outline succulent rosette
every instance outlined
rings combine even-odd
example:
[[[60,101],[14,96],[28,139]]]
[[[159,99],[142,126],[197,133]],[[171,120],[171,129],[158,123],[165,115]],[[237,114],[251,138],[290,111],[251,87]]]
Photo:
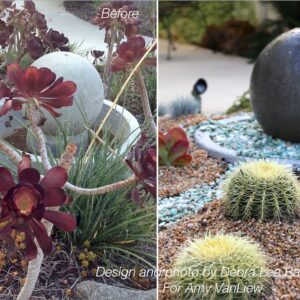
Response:
[[[24,2],[24,8],[28,10],[28,11],[32,13],[32,12],[36,12],[36,8],[34,2],[31,0],[27,0],[25,1]]]
[[[96,50],[92,50],[91,53],[93,57],[97,59],[98,58],[102,57],[103,56],[105,52],[104,51]]]
[[[160,165],[172,166],[170,165],[181,167],[186,165],[190,163],[192,159],[191,155],[187,153],[189,148],[189,142],[186,134],[182,128],[175,127],[170,129],[167,133],[159,132],[159,161]]]
[[[0,11],[12,6],[12,5],[14,1],[12,0],[3,0],[1,1],[0,2]]]
[[[44,47],[41,39],[37,37],[33,37],[29,39],[26,44],[26,48],[30,55],[32,59],[37,59],[42,56],[45,52],[45,48]]]
[[[133,1],[115,1],[115,0],[111,2],[112,7],[115,9],[119,9],[125,6],[129,6],[133,5]]]
[[[109,30],[112,26],[116,26],[118,28],[123,27],[129,24],[134,25],[139,25],[141,22],[140,18],[134,18],[130,16],[131,11],[132,12],[137,11],[137,7],[134,5],[132,1],[114,1],[110,2],[106,2],[101,4],[98,9],[98,12],[96,16],[93,20],[93,24],[98,25],[100,29],[104,29]],[[124,11],[128,14],[122,14],[122,17],[116,18],[111,18],[110,15],[107,18],[107,13],[103,14],[104,10],[106,12],[118,11],[122,12]]]
[[[147,51],[145,40],[142,36],[135,35],[128,38],[127,41],[120,44],[117,49],[116,54],[113,58],[111,64],[111,68],[112,72],[120,71],[125,69],[128,65],[136,62],[143,57],[143,56]],[[157,60],[152,58],[148,58],[143,62],[148,65],[155,65]]]
[[[111,26],[113,21],[111,18],[102,18],[103,10],[107,10],[110,11],[113,9],[111,4],[109,3],[104,3],[99,6],[97,15],[93,18],[92,22],[94,25],[98,25],[100,30],[102,29],[106,29],[106,30],[110,29]]]
[[[64,34],[52,29],[50,29],[47,33],[46,35],[45,42],[50,48],[55,49],[59,49],[62,51],[69,51],[69,47],[67,45],[69,42],[69,40]]]
[[[7,78],[14,84],[13,88],[10,88],[3,83],[5,82],[0,82],[0,99],[5,97],[5,103],[0,109],[0,116],[2,116],[11,110],[20,110],[23,104],[34,104],[38,110],[41,106],[48,111],[53,117],[57,117],[61,115],[53,109],[67,106],[71,106],[73,103],[73,96],[76,90],[76,85],[71,81],[63,81],[62,77],[56,79],[56,75],[48,68],[38,68],[31,66],[24,71],[23,72],[18,64],[12,64],[7,66]]]
[[[145,189],[148,192],[155,198],[156,196],[156,180],[157,176],[156,171],[156,146],[145,147],[145,144],[147,144],[147,137],[144,133],[140,139],[135,146],[128,155],[125,161],[133,172],[138,180],[138,181]],[[132,192],[132,196],[135,201],[142,207],[143,202],[140,195],[140,190],[137,185]]]
[[[12,237],[13,230],[18,233],[25,232],[26,258],[30,260],[34,259],[37,255],[37,248],[34,240],[35,238],[45,255],[50,254],[52,250],[52,241],[47,232],[46,228],[42,222],[42,219],[49,221],[61,230],[68,232],[72,232],[76,227],[76,220],[74,216],[52,209],[69,202],[69,198],[62,187],[67,182],[68,176],[66,170],[60,166],[54,167],[47,172],[45,176],[41,178],[39,171],[31,167],[31,163],[29,155],[23,155],[23,158],[18,167],[18,181],[16,184],[12,175],[9,170],[3,167],[0,168],[0,191],[1,195],[0,202],[0,223],[1,227],[0,234],[0,239],[5,239],[12,249],[14,245]]]
[[[93,64],[95,64],[99,58],[100,61],[102,61],[102,58],[105,53],[104,51],[98,50],[91,50],[90,54],[91,52],[91,54],[94,58]]]

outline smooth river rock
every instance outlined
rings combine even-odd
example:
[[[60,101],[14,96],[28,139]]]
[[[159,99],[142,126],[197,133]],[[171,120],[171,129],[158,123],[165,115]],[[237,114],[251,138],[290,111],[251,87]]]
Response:
[[[300,28],[296,28],[281,35],[271,42],[260,54],[256,62],[252,73],[250,91],[253,108],[256,117],[266,134],[270,135],[275,138],[279,138],[287,141],[300,143],[300,54]]]
[[[128,300],[126,299],[133,300],[156,300],[156,289],[148,291],[135,290],[126,288],[117,287],[112,285],[108,285],[92,281],[83,281],[78,284],[75,289],[75,294],[73,298],[75,300]]]

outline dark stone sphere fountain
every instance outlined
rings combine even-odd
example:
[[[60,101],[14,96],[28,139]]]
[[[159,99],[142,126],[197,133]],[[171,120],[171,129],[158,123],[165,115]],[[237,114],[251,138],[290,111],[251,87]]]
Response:
[[[261,53],[256,62],[252,73],[250,91],[253,108],[256,117],[265,132],[275,138],[279,138],[291,142],[300,143],[300,28],[296,28],[281,35],[271,42]]]

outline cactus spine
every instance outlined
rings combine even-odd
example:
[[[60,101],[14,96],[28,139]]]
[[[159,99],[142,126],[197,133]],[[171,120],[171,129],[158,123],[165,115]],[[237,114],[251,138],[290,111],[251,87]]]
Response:
[[[177,289],[177,300],[227,299],[236,300],[261,299],[262,295],[268,291],[269,281],[266,275],[266,259],[258,244],[247,239],[230,235],[218,234],[214,236],[207,235],[205,238],[191,241],[187,247],[183,249],[175,261],[173,282]],[[252,292],[244,292],[249,287],[253,288]]]
[[[276,219],[277,220],[284,218],[293,220],[295,216],[299,214],[300,200],[299,184],[295,175],[288,169],[284,166],[275,162],[262,160],[247,162],[243,164],[231,174],[225,183],[224,187],[225,197],[224,206],[226,216],[236,220],[245,220],[253,218],[260,220]]]

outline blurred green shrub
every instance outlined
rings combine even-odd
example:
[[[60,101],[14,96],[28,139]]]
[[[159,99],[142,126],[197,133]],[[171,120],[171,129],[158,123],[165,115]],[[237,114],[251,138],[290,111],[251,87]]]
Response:
[[[248,112],[252,111],[252,106],[251,104],[249,91],[246,91],[240,98],[236,100],[232,106],[226,111],[226,114],[231,114],[239,112]]]
[[[271,41],[283,32],[292,28],[300,26],[300,2],[296,1],[272,1],[268,2],[276,9],[281,18],[274,20],[265,20],[261,24],[257,24],[255,9],[255,3],[250,1],[200,1],[163,1],[159,4],[160,8],[159,16],[160,18],[160,37],[169,39],[169,52],[174,48],[173,40],[204,46],[210,49],[230,54],[240,55],[255,60],[263,48]],[[250,30],[250,26],[255,27],[255,30]]]
[[[199,44],[207,27],[213,24],[221,24],[230,19],[235,18],[248,21],[255,24],[254,4],[250,2],[236,1],[225,2],[219,1],[204,2],[192,1],[181,1],[177,2],[167,1],[162,1],[159,5],[160,29],[160,36],[163,38],[167,38],[168,30],[172,32],[173,38],[178,41],[196,44]]]

